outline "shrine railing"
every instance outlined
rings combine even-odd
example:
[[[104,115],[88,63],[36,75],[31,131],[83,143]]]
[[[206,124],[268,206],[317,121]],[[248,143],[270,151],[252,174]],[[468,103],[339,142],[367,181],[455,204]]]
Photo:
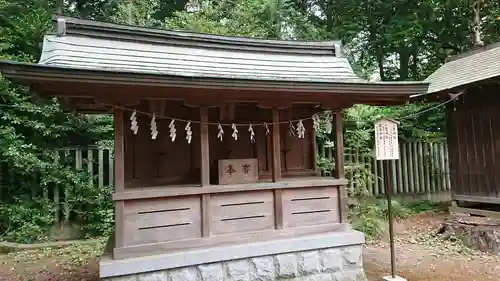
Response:
[[[148,254],[171,252],[184,249],[218,245],[222,244],[255,241],[345,229],[345,225],[340,223],[339,196],[338,185],[345,185],[348,181],[342,180],[319,178],[313,179],[283,181],[278,183],[266,182],[247,184],[211,186],[207,187],[153,187],[116,193],[112,199],[124,202],[124,211],[123,218],[125,232],[123,238],[124,245],[115,248],[114,259],[128,258]],[[209,200],[202,200],[203,196],[208,196]]]

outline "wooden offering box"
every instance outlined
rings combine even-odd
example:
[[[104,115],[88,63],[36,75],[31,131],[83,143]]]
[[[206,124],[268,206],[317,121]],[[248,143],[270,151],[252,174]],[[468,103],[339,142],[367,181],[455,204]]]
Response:
[[[251,158],[249,159],[223,159],[219,160],[218,170],[219,178],[219,184],[223,185],[227,184],[250,183],[258,181],[258,158]]]

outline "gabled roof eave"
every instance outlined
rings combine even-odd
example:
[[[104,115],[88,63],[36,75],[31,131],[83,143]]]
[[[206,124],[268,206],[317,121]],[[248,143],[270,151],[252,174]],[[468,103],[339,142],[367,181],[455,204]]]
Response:
[[[491,80],[500,78],[500,43],[495,43],[450,57],[446,62],[423,81],[431,84],[426,94],[430,97],[433,96],[457,92],[474,84],[484,83]],[[411,98],[421,98],[418,95]]]
[[[101,84],[106,84],[110,83],[128,85],[152,85],[168,87],[195,88],[223,89],[261,90],[272,91],[301,92],[317,92],[353,95],[377,95],[409,98],[412,95],[426,93],[429,83],[419,82],[346,82],[342,81],[334,82],[320,82],[273,80],[232,79],[216,77],[191,77],[125,72],[71,68],[9,61],[0,61],[0,72],[6,77],[27,84],[35,82],[51,81],[55,82],[63,80],[70,82],[79,82]]]

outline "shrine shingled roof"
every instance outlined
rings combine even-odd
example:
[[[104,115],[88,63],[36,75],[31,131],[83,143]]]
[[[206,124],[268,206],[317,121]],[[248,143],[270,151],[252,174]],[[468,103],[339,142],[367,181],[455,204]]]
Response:
[[[497,43],[479,48],[450,58],[446,63],[424,80],[430,83],[427,94],[437,93],[445,91],[453,91],[453,89],[473,83],[497,77],[500,77],[500,43]]]
[[[56,27],[55,32],[45,35],[40,60],[36,63],[28,63],[0,60],[0,70],[4,76],[16,82],[34,87],[39,92],[43,91],[50,95],[62,95],[61,91],[67,92],[71,84],[84,83],[88,85],[133,85],[143,87],[155,86],[160,87],[219,89],[292,92],[303,93],[326,93],[334,95],[343,95],[352,102],[382,105],[405,103],[411,95],[426,93],[428,86],[427,82],[409,82],[405,81],[373,82],[362,79],[355,74],[347,58],[343,56],[341,41],[310,41],[274,40],[224,36],[149,28],[100,22],[60,16],[55,16],[53,20]]]
[[[348,81],[361,81],[359,77],[355,75],[347,59],[341,56],[340,41],[312,42],[267,40],[236,37],[217,36],[205,34],[172,31],[106,23],[63,17],[57,19],[58,33],[44,36],[43,49],[39,64],[84,69],[106,70],[120,72],[143,73],[195,77],[264,80],[277,80],[321,82]]]

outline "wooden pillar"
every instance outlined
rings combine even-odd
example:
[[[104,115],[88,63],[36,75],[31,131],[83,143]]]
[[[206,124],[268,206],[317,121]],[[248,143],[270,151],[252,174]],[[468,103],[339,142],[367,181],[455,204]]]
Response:
[[[272,123],[273,121],[272,130],[272,178],[273,182],[277,182],[281,180],[281,156],[280,137],[279,110],[273,107],[272,112]],[[283,210],[282,189],[274,189],[274,195],[275,227],[277,229],[283,229]]]
[[[339,112],[334,114],[335,132],[335,165],[334,176],[338,179],[344,179],[345,177],[344,147],[343,132],[343,112]],[[339,208],[340,222],[347,222],[348,210],[348,197],[347,193],[346,186],[339,186],[338,188]]]
[[[209,141],[208,118],[208,107],[201,106],[200,111],[200,119],[201,123],[200,125],[201,165],[201,183],[202,187],[208,187],[210,184],[210,172],[209,149]],[[202,237],[209,237],[211,232],[210,229],[210,194],[202,194],[202,209]]]
[[[281,162],[280,133],[279,114],[279,110],[275,108],[272,111],[272,123],[273,121],[272,130],[272,176],[273,182],[277,182],[277,181],[281,180]]]
[[[123,192],[125,189],[125,182],[124,167],[125,163],[124,154],[124,113],[123,109],[119,108],[114,108],[114,151],[115,157],[114,161],[115,179],[115,192]],[[124,201],[120,200],[115,202],[115,247],[124,247]]]
[[[200,122],[201,120],[200,129],[201,161],[201,185],[206,186],[210,185],[210,170],[209,151],[209,147],[208,122],[208,107],[200,107]]]

